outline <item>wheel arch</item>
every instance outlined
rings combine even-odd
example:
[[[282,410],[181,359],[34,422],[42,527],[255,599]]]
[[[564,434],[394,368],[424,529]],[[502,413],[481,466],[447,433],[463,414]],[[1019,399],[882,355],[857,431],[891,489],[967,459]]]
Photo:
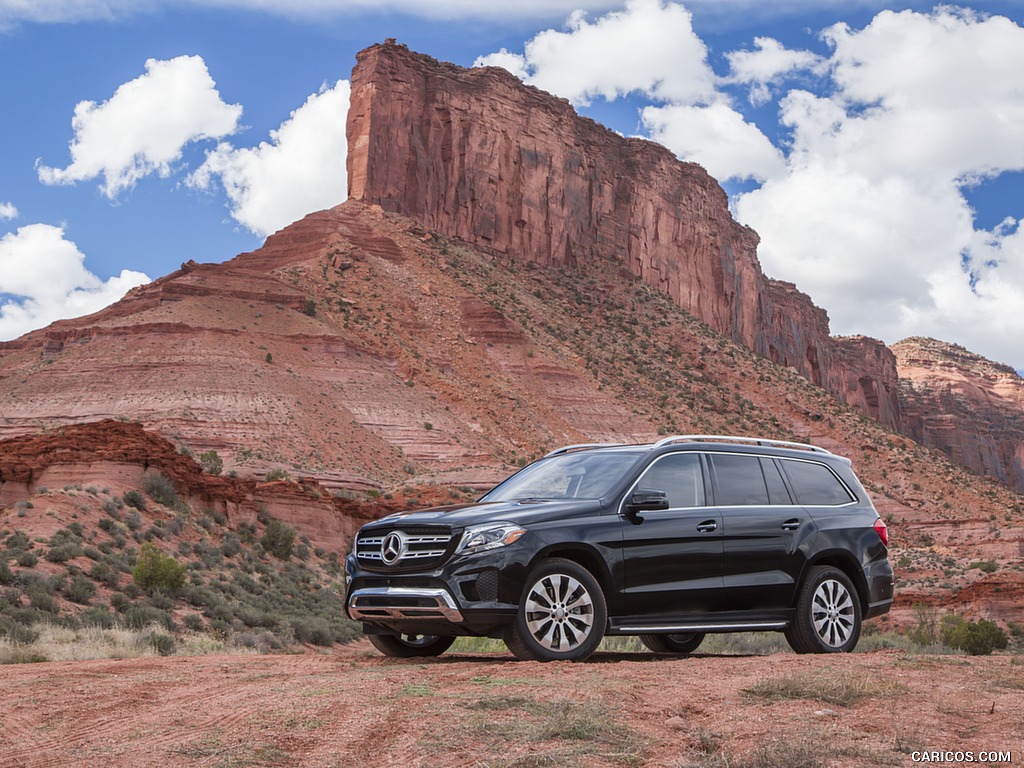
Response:
[[[612,582],[608,567],[604,560],[596,550],[581,544],[566,543],[552,545],[538,552],[530,562],[527,573],[533,570],[538,564],[544,560],[555,557],[573,561],[590,572],[597,581],[607,602]]]
[[[817,566],[831,566],[843,572],[851,581],[855,587],[860,604],[862,613],[867,612],[869,599],[869,588],[862,569],[854,557],[848,552],[841,550],[837,550],[822,553],[807,563],[801,578],[801,584],[806,577],[811,568]]]

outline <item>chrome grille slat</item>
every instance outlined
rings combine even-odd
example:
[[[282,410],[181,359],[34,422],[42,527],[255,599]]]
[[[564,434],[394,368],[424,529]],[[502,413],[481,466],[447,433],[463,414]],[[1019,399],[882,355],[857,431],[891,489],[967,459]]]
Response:
[[[400,567],[404,563],[410,561],[422,562],[427,560],[443,558],[448,550],[452,540],[451,532],[447,529],[426,530],[422,527],[410,530],[398,527],[384,531],[374,531],[367,535],[357,537],[355,551],[357,559],[370,564]],[[392,533],[400,533],[402,545],[400,558],[389,563],[385,557],[385,542]]]

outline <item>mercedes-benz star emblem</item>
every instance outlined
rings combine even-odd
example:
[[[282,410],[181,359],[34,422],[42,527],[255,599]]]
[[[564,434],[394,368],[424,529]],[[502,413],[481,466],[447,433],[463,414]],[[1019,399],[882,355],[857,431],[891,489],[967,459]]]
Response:
[[[404,553],[405,545],[403,536],[398,531],[393,531],[386,536],[382,542],[381,557],[382,561],[387,565],[391,565],[398,561]]]

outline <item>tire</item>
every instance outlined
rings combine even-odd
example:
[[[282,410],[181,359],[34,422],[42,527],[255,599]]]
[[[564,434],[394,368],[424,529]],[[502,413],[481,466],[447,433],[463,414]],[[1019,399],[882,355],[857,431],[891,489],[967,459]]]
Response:
[[[811,568],[799,591],[794,619],[785,632],[786,638],[795,653],[836,653],[852,651],[858,642],[862,624],[860,599],[856,589],[847,575],[832,566],[817,566]]]
[[[688,654],[696,650],[705,638],[705,633],[693,632],[694,633],[675,634],[640,635],[639,639],[648,649],[656,653],[675,654]]]
[[[558,660],[583,661],[594,652],[604,636],[607,619],[606,602],[599,584],[590,572],[576,562],[560,558],[551,558],[540,563],[528,576],[515,620],[505,633],[505,642],[511,652],[520,660],[554,661]]]
[[[408,634],[401,635],[368,635],[369,642],[383,654],[390,657],[406,658],[438,656],[446,651],[454,642],[456,638],[452,636],[443,636]]]

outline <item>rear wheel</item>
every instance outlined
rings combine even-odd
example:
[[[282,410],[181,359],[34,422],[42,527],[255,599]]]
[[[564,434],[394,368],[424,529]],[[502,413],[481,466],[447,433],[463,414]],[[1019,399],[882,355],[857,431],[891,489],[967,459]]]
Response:
[[[693,652],[703,641],[705,634],[694,632],[692,633],[645,635],[640,635],[639,639],[647,648],[656,653],[666,653],[687,654]]]
[[[799,592],[794,619],[785,632],[786,639],[796,653],[835,653],[852,651],[858,642],[862,623],[860,601],[855,587],[847,575],[836,568],[828,566],[816,566],[810,570]]]
[[[605,600],[599,584],[590,572],[576,562],[559,558],[552,558],[542,562],[528,577],[515,620],[506,632],[505,643],[518,659],[547,661],[560,660],[582,661],[594,652],[604,635],[607,616]]]
[[[455,642],[455,637],[413,634],[403,634],[401,635],[368,635],[368,639],[374,647],[386,656],[404,658],[437,656],[446,651]]]

